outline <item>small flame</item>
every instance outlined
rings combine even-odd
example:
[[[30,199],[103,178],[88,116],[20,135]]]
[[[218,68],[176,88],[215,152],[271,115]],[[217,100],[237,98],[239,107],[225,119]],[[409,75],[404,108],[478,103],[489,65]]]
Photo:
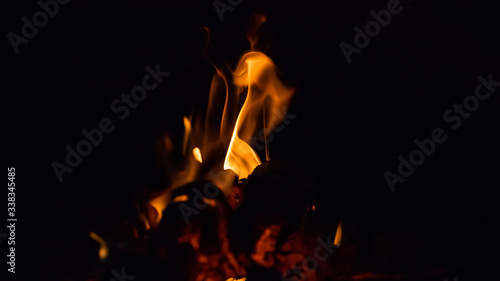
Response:
[[[250,42],[251,50],[254,50],[260,35],[262,25],[267,21],[267,17],[263,14],[258,13],[254,15],[253,19],[253,23],[250,28],[247,32],[247,38]]]
[[[99,243],[100,247],[98,254],[100,259],[103,260],[107,258],[108,254],[108,248],[106,243],[103,238],[100,237],[100,236],[93,232],[90,232],[89,234],[90,238],[91,238]]]
[[[193,150],[193,155],[196,160],[200,163],[202,163],[202,157],[200,149],[197,147],[196,146]]]
[[[182,150],[183,154],[185,154],[187,147],[189,137],[191,133],[192,128],[191,123],[191,117],[189,118],[185,116],[183,118],[184,129],[185,128],[183,139],[183,145]]]
[[[148,202],[157,212],[157,216],[155,222],[159,223],[162,217],[163,212],[168,204],[168,202],[170,199],[170,188],[169,190],[168,188],[164,190],[159,194],[153,198]]]
[[[342,236],[342,222],[338,222],[340,223],[338,224],[336,232],[334,241],[334,245],[338,247],[339,245],[340,247]]]
[[[215,200],[213,199],[209,199],[205,197],[203,199],[204,203],[213,207],[216,207],[217,204]]]
[[[139,216],[139,220],[143,222],[144,224],[145,229],[147,230],[151,229],[151,225],[146,216],[144,213],[140,213]],[[158,221],[162,219],[161,218],[161,213],[157,213],[158,215],[157,214],[157,219],[156,223],[158,223],[160,222]],[[158,219],[159,216],[160,218],[160,219]]]
[[[188,195],[184,194],[177,196],[172,200],[173,203],[186,202],[190,199],[189,198]]]

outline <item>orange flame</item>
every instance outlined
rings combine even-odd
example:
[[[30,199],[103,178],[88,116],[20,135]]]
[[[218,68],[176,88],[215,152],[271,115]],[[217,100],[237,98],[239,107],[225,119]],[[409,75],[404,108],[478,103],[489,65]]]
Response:
[[[183,138],[183,144],[182,151],[184,155],[186,151],[189,138],[192,129],[191,122],[191,117],[189,118],[185,116],[183,118],[183,122],[185,129],[184,135]]]
[[[252,49],[243,55],[234,69],[227,65],[216,68],[216,72],[212,78],[207,109],[204,118],[195,118],[198,116],[183,117],[185,131],[182,143],[182,152],[184,156],[184,170],[171,170],[172,190],[187,183],[205,178],[215,182],[224,193],[228,194],[236,175],[239,179],[246,178],[262,161],[252,147],[256,138],[265,139],[269,132],[281,122],[287,107],[294,93],[295,89],[284,84],[278,77],[278,69],[270,58],[263,53],[254,50],[263,24],[267,19],[265,15],[259,14],[254,17],[254,24],[246,33]],[[158,198],[149,202],[159,211],[165,209],[168,196],[161,194],[162,199]],[[266,160],[269,160],[268,147],[264,140],[259,145],[265,144]],[[210,38],[210,31],[205,27],[208,38]],[[192,155],[186,151],[192,151]],[[281,114],[272,114],[276,112]]]
[[[339,245],[340,247],[342,236],[342,222],[338,222],[340,223],[338,224],[336,232],[334,241],[334,245],[338,247]]]
[[[225,177],[235,177],[232,173],[225,172],[222,170],[232,170],[240,179],[245,178],[261,163],[261,159],[251,146],[252,140],[257,138],[258,134],[266,135],[282,121],[282,117],[271,112],[284,112],[296,90],[285,85],[278,77],[278,71],[272,60],[263,53],[256,51],[244,53],[233,72],[227,66],[216,68],[217,72],[213,77],[209,95],[209,101],[203,127],[199,118],[192,122],[192,116],[183,118],[185,130],[182,151],[193,150],[193,158],[186,153],[186,169],[174,176],[173,183],[174,188],[208,175],[199,175],[202,165],[207,165],[204,170],[216,173],[225,173]],[[233,180],[227,180],[225,185],[219,187],[227,193]],[[263,23],[265,17],[258,22]],[[268,154],[266,149],[266,158],[268,161]]]
[[[162,214],[168,204],[168,202],[170,199],[170,189],[165,189],[160,193],[149,201],[149,205],[156,210],[157,215],[154,222],[159,223],[162,217]],[[149,224],[146,224],[146,227],[149,228]]]
[[[98,254],[100,259],[103,260],[107,258],[108,254],[108,248],[106,243],[103,238],[100,237],[100,236],[93,232],[90,232],[89,234],[90,238],[91,238],[99,243],[100,247]]]
[[[257,134],[260,128],[265,133],[273,128],[283,120],[269,114],[265,117],[265,112],[271,112],[276,109],[281,112],[285,110],[295,90],[287,86],[278,79],[276,67],[270,58],[261,52],[253,51],[245,54],[240,60],[233,74],[234,83],[238,88],[239,95],[246,90],[246,99],[238,115],[224,163],[224,169],[231,169],[237,174],[239,178],[246,178],[261,162],[258,156],[248,143]],[[258,120],[263,120],[264,126]]]
[[[196,160],[200,163],[202,163],[202,157],[200,149],[197,147],[196,146],[193,150],[193,155],[195,159]]]
[[[254,15],[253,20],[253,24],[250,28],[247,33],[247,38],[250,42],[251,50],[255,50],[255,47],[257,43],[260,33],[262,25],[267,21],[267,17],[263,14],[258,13]]]

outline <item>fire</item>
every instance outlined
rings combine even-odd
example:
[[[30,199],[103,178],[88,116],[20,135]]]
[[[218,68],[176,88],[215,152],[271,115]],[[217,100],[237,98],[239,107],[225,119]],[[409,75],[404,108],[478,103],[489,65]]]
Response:
[[[193,155],[196,160],[200,163],[202,163],[202,157],[200,149],[197,147],[196,146],[193,150]]]
[[[271,59],[263,53],[256,51],[252,51],[245,54],[240,60],[233,74],[234,83],[237,87],[237,92],[240,96],[246,92],[246,98],[236,120],[231,139],[224,163],[224,169],[231,169],[237,174],[239,178],[246,178],[261,162],[259,157],[249,144],[252,138],[255,138],[260,131],[265,134],[281,122],[276,116],[273,116],[268,113],[277,110],[280,112],[285,111],[295,90],[287,86],[278,79],[276,67]],[[262,119],[262,123],[258,122]]]
[[[185,128],[183,139],[183,144],[182,151],[184,155],[186,151],[189,138],[190,135],[192,130],[191,122],[191,118],[184,116],[183,119],[184,128]]]
[[[254,23],[248,31],[247,34],[247,38],[249,41],[251,46],[251,50],[254,50],[260,34],[260,29],[265,21],[266,23],[267,19],[266,15],[260,13],[256,13],[258,14],[255,14],[253,19]]]
[[[171,201],[175,203],[180,202],[186,202],[190,199],[189,198],[187,195],[183,194],[178,196],[177,196]]]
[[[262,162],[259,156],[252,146],[252,139],[265,137],[268,133],[282,121],[282,115],[272,113],[285,111],[294,93],[295,89],[284,84],[278,77],[278,72],[277,68],[271,59],[263,53],[258,51],[249,51],[243,55],[233,71],[227,66],[216,68],[216,73],[212,80],[209,96],[209,101],[205,118],[182,117],[185,130],[182,145],[182,151],[185,156],[185,166],[184,170],[174,175],[172,187],[175,188],[198,179],[207,178],[208,174],[199,174],[201,170],[215,173],[225,173],[229,178],[234,176],[222,170],[232,170],[239,179],[245,178]],[[227,184],[220,187],[226,194],[231,186]],[[264,143],[267,155],[268,144]],[[260,18],[259,23],[263,22],[266,18]],[[185,152],[192,151],[192,156]]]
[[[103,260],[107,258],[108,254],[108,248],[106,243],[103,238],[100,237],[100,236],[93,232],[90,232],[89,234],[90,238],[91,238],[99,243],[100,247],[98,254],[100,259]]]
[[[342,222],[338,222],[340,223],[338,224],[336,232],[334,241],[334,245],[338,247],[339,245],[340,247],[342,236]]]
[[[197,180],[207,179],[213,181],[227,196],[236,176],[240,179],[246,178],[256,167],[262,163],[258,153],[254,150],[257,137],[262,140],[265,150],[266,160],[270,160],[266,137],[271,130],[281,123],[285,112],[295,91],[278,78],[279,71],[272,60],[265,54],[255,50],[261,25],[268,19],[263,15],[256,15],[254,27],[247,34],[252,50],[243,54],[236,66],[232,68],[228,65],[217,67],[211,83],[207,108],[203,119],[194,112],[188,117],[184,116],[182,120],[185,129],[182,141],[183,169],[169,171],[172,181],[169,191],[188,183]],[[148,202],[158,211],[157,221],[161,219],[161,212],[165,209],[169,199],[168,194],[162,194]],[[211,32],[205,27],[209,39]],[[225,178],[223,184],[217,179]]]
[[[254,168],[261,164],[259,157],[251,147],[237,136],[235,128],[231,141],[226,158],[224,164],[224,170],[232,169],[240,178],[246,178],[252,172]]]
[[[166,207],[170,198],[170,191],[169,189],[165,189],[160,193],[149,201],[148,204],[152,206],[151,207],[155,209],[157,214],[154,222],[157,224],[161,221],[163,211]]]

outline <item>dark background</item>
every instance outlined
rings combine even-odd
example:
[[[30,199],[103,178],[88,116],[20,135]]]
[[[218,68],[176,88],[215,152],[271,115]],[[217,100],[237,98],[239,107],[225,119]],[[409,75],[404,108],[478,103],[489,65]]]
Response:
[[[271,156],[300,166],[313,182],[318,214],[322,221],[334,224],[341,218],[346,222],[345,238],[358,246],[360,261],[356,271],[412,272],[446,267],[461,280],[477,280],[498,275],[497,235],[499,186],[499,88],[454,132],[442,118],[443,112],[474,92],[478,75],[493,74],[493,80],[500,80],[500,46],[497,9],[488,2],[458,1],[400,1],[404,8],[379,35],[348,64],[338,45],[343,41],[353,45],[354,26],[363,28],[372,18],[369,12],[387,8],[387,1],[244,1],[220,21],[210,1],[73,1],[61,7],[58,14],[15,54],[5,35],[9,32],[20,34],[22,16],[30,17],[41,8],[33,1],[11,3],[2,12],[2,68],[2,103],[4,110],[2,141],[2,154],[7,166],[16,166],[17,248],[16,270],[22,274],[32,274],[42,280],[51,280],[69,265],[82,263],[93,248],[79,242],[91,231],[107,232],[133,211],[133,200],[155,175],[155,140],[166,131],[180,141],[182,137],[182,116],[206,108],[210,83],[214,70],[210,62],[234,64],[243,51],[250,49],[244,34],[254,11],[263,11],[268,17],[261,38],[263,49],[276,63],[288,83],[298,88],[288,111],[298,116],[271,142]],[[50,164],[54,161],[64,162],[66,144],[74,147],[83,137],[80,130],[96,128],[103,117],[112,118],[117,128],[59,184]],[[406,157],[415,147],[413,139],[428,138],[436,127],[443,128],[449,137],[405,182],[396,184],[396,192],[391,192],[383,176],[386,169],[396,173],[399,153]],[[172,74],[121,122],[110,110],[111,102],[141,82],[147,65],[158,65]],[[206,39],[203,25],[212,31],[209,51],[204,50]],[[7,252],[6,242],[0,244],[2,256]]]

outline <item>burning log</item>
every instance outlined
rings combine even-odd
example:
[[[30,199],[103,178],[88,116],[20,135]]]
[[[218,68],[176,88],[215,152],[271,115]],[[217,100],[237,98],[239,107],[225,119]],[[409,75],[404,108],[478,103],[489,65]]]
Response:
[[[225,280],[227,276],[235,276],[241,273],[239,268],[227,245],[226,233],[227,225],[226,219],[232,210],[219,188],[209,181],[197,181],[183,186],[174,190],[171,195],[171,201],[165,209],[157,232],[152,238],[150,249],[152,255],[183,280]]]
[[[278,162],[266,162],[256,168],[251,175],[239,185],[242,191],[240,207],[232,218],[229,226],[228,235],[231,248],[241,263],[245,265],[248,272],[248,279],[263,280],[279,280],[281,274],[277,269],[280,262],[276,256],[290,235],[297,232],[312,202],[312,196],[307,189],[299,171],[289,164]]]

